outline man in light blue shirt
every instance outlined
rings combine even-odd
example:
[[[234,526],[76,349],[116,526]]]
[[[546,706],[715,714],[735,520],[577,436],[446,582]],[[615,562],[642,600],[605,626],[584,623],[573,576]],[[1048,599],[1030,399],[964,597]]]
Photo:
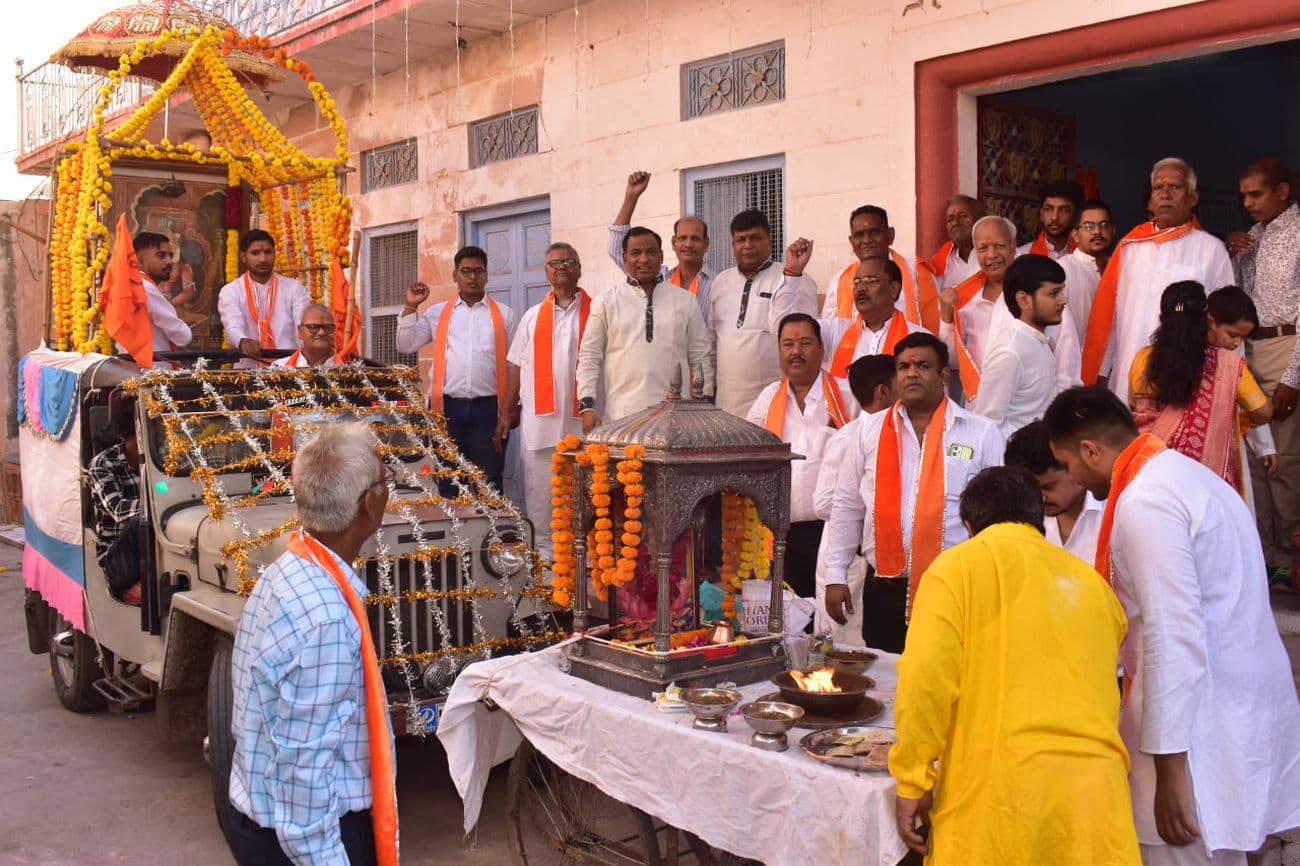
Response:
[[[245,607],[234,644],[232,662],[234,755],[228,792],[233,809],[224,831],[238,864],[368,864],[377,862],[370,810],[373,798],[361,651],[362,630],[335,579],[322,567],[290,550],[279,557],[258,580]],[[363,424],[327,426],[295,455],[292,475],[299,516],[305,533],[325,548],[359,599],[368,594],[364,581],[351,567],[363,543],[380,528],[389,493],[384,465],[375,452],[373,436]]]

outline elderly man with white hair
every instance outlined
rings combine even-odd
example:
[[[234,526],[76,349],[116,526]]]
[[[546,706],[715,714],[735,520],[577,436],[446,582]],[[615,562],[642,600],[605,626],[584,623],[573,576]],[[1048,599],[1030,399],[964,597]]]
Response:
[[[1008,218],[990,214],[978,220],[972,228],[973,247],[979,270],[955,285],[945,288],[940,294],[940,336],[949,347],[950,364],[957,372],[965,403],[970,407],[976,399],[985,357],[990,346],[1011,330],[1014,321],[1003,299],[1003,286],[1007,270],[1016,258],[1016,227]],[[1079,383],[1079,347],[1073,323],[1067,308],[1059,325],[1049,326],[1047,334],[1056,364],[1056,385],[1058,392]]]
[[[1195,172],[1184,160],[1169,156],[1155,163],[1151,175],[1151,193],[1148,206],[1154,220],[1139,225],[1119,241],[1099,284],[1090,314],[1082,355],[1082,378],[1085,384],[1106,384],[1122,400],[1127,400],[1129,372],[1135,354],[1148,343],[1158,323],[1161,294],[1171,283],[1188,280],[1200,282],[1208,292],[1235,283],[1230,259],[1223,243],[1201,229],[1192,212],[1199,199]]]
[[[388,478],[371,433],[362,423],[326,426],[295,455],[292,475],[301,529],[291,534],[287,550],[261,576],[247,601],[234,643],[232,663],[234,753],[229,792],[231,807],[222,827],[237,863],[397,863],[397,835],[393,737],[376,654],[362,600],[368,594],[364,580],[351,566],[364,544],[380,527],[389,495]]]

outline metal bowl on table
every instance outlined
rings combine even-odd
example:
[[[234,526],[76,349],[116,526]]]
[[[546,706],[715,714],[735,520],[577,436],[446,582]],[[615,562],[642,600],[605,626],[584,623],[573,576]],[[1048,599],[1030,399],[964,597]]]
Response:
[[[867,690],[875,686],[875,681],[863,675],[836,670],[831,682],[841,690],[837,692],[812,692],[800,688],[789,671],[780,672],[771,678],[771,682],[776,685],[785,701],[801,707],[809,713],[832,717],[850,713],[861,704]]]
[[[866,650],[832,649],[825,653],[826,662],[837,670],[857,674],[863,674],[878,658],[877,654]]]
[[[740,692],[731,689],[695,687],[687,689],[681,693],[681,699],[695,718],[693,725],[697,729],[721,732],[727,731],[727,716],[742,699]]]
[[[740,710],[746,721],[755,732],[751,738],[751,745],[764,750],[783,751],[789,747],[786,732],[804,716],[804,709],[796,705],[773,701],[755,701],[741,705]]]

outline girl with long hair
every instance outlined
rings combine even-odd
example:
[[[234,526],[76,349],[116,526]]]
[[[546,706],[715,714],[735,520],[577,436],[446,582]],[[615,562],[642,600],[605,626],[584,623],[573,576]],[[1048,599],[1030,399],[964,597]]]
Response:
[[[1150,432],[1164,440],[1169,447],[1203,463],[1245,496],[1242,453],[1243,426],[1265,424],[1271,417],[1271,405],[1248,370],[1241,355],[1215,344],[1216,328],[1230,327],[1248,334],[1254,325],[1243,315],[1241,321],[1218,322],[1211,316],[1204,287],[1196,281],[1179,281],[1168,286],[1161,296],[1159,325],[1152,337],[1152,344],[1138,352],[1130,369],[1129,402],[1140,431]]]

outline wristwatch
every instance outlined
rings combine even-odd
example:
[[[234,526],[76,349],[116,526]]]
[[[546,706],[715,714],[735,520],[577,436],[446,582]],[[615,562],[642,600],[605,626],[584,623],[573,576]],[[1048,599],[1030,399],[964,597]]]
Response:
[[[592,397],[584,397],[579,399],[578,404],[580,414],[589,411],[595,411],[595,399]]]

